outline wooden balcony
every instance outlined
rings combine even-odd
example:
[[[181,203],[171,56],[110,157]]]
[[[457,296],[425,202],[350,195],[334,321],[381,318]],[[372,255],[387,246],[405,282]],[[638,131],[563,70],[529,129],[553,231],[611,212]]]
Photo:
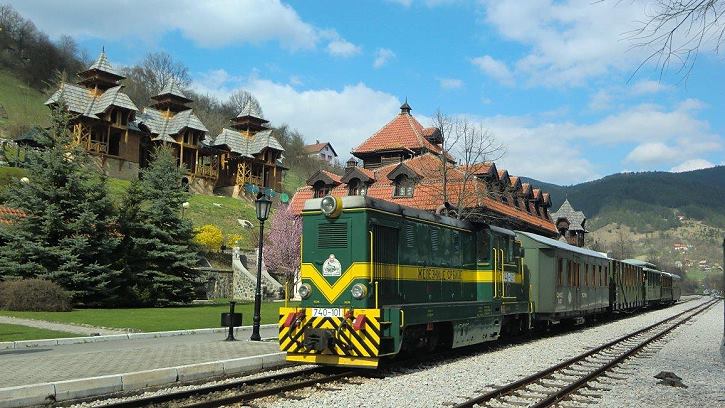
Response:
[[[211,165],[205,165],[197,164],[194,174],[195,176],[215,179],[218,178],[218,173],[217,168]]]

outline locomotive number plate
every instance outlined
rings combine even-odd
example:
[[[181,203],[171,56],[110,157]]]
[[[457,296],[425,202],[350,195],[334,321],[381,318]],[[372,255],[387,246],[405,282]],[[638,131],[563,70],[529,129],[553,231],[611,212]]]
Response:
[[[312,308],[312,317],[344,317],[344,309],[330,308]]]

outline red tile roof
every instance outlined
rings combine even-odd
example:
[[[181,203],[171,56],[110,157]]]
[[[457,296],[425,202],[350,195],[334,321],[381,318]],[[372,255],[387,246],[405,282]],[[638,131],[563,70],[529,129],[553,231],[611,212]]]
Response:
[[[426,134],[426,130],[413,116],[408,113],[401,113],[398,115],[360,145],[353,149],[353,153],[369,153],[396,150],[419,150],[424,149],[435,152],[440,153],[441,149],[437,146],[432,144],[425,138]]]
[[[22,218],[26,216],[25,212],[21,210],[8,207],[0,205],[0,223],[5,224],[12,224],[14,220],[18,218]]]
[[[304,149],[306,153],[319,153],[325,146],[329,145],[329,142],[325,142],[321,143],[317,143],[309,145],[304,145]],[[333,151],[334,153],[334,148]]]
[[[413,197],[393,197],[394,185],[386,176],[401,164],[395,163],[384,166],[375,170],[374,175],[375,182],[370,185],[367,191],[367,196],[429,211],[434,211],[443,201],[443,197],[441,185],[441,162],[440,157],[433,154],[425,154],[403,161],[406,165],[418,174],[422,176],[422,180],[415,186]],[[449,164],[447,200],[455,205],[459,203],[468,208],[480,206],[506,216],[518,219],[532,226],[550,233],[557,233],[556,229],[552,222],[543,216],[539,217],[534,213],[529,213],[524,209],[515,208],[511,199],[508,203],[502,203],[496,198],[486,194],[486,184],[480,180],[467,180],[465,190],[463,172]],[[304,206],[304,201],[313,197],[314,193],[311,187],[307,186],[299,189],[293,197],[290,205],[291,210],[295,213],[300,214]],[[348,195],[347,185],[341,184],[333,188],[329,194],[341,197]],[[460,197],[463,191],[467,192],[464,197]],[[332,173],[325,173],[332,177]]]

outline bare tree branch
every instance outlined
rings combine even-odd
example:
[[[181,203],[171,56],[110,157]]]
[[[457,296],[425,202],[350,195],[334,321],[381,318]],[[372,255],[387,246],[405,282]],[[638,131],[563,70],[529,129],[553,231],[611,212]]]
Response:
[[[646,48],[649,53],[636,68],[630,80],[647,64],[655,62],[661,79],[666,70],[677,67],[675,72],[682,75],[683,80],[688,77],[703,46],[711,47],[715,53],[719,53],[725,34],[725,0],[657,0],[648,12],[646,20],[641,22],[638,28],[625,34],[633,43],[633,48]]]

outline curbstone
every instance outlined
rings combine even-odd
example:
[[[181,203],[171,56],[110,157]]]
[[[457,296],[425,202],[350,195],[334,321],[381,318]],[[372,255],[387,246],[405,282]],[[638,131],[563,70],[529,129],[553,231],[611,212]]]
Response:
[[[155,385],[172,384],[178,381],[178,373],[176,368],[161,368],[163,369],[158,369],[129,373],[121,375],[123,391],[135,390]]]
[[[154,338],[158,337],[156,332],[146,332],[144,333],[130,333],[127,335],[129,340],[138,339],[145,339]]]
[[[224,374],[224,366],[222,362],[215,362],[196,364],[181,366],[177,367],[178,378],[177,381],[181,382],[202,379],[213,376],[219,376]]]
[[[242,358],[226,360],[222,361],[225,375],[234,374],[238,374],[249,371],[257,370],[263,368],[263,360],[261,356],[251,356]]]
[[[26,348],[50,346],[57,346],[57,339],[46,339],[44,340],[33,340],[15,341],[15,349]]]
[[[123,390],[122,375],[111,375],[107,376],[93,377],[84,379],[55,382],[55,395],[56,401],[75,399],[122,391]]]
[[[285,363],[286,363],[285,354],[284,352],[279,352],[258,356],[262,358],[262,368],[269,368],[276,367]]]
[[[10,408],[46,404],[54,399],[55,391],[54,384],[46,383],[38,384],[24,386],[20,386],[5,388],[0,388],[0,408]]]
[[[13,349],[15,348],[15,342],[0,342],[0,350]]]

